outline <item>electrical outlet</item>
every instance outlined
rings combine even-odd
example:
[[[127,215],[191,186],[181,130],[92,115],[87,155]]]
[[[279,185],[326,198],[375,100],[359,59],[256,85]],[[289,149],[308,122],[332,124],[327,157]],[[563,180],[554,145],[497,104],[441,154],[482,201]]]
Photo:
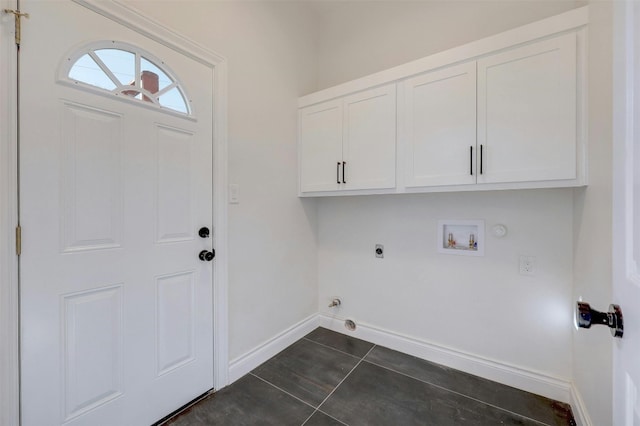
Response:
[[[533,256],[520,255],[519,260],[519,274],[527,276],[534,276],[536,271],[536,258]]]
[[[378,258],[384,258],[384,246],[381,244],[376,244],[375,247],[375,257]]]

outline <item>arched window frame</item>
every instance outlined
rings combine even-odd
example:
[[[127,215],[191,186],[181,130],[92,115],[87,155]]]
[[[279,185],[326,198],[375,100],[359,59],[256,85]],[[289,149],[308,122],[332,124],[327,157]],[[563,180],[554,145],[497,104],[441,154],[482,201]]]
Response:
[[[111,96],[143,107],[156,109],[166,113],[188,118],[195,119],[192,103],[185,87],[166,63],[149,52],[134,45],[124,42],[108,40],[89,43],[74,49],[62,60],[58,69],[58,82],[64,84],[101,95]],[[115,49],[124,51],[135,55],[135,81],[133,85],[122,84],[119,80],[98,56],[95,52],[102,49]],[[80,80],[72,79],[69,75],[75,63],[85,55],[89,55],[116,86],[112,91]],[[153,94],[143,88],[141,82],[141,58],[146,59],[162,71],[171,79],[172,83]],[[186,113],[161,105],[158,98],[174,88],[179,91],[185,103]],[[146,97],[146,101],[125,94],[126,91],[135,91]]]

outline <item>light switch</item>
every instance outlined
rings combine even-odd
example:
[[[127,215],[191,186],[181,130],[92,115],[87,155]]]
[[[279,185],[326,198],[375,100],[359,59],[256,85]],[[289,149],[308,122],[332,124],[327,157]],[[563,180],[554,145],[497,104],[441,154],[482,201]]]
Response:
[[[229,184],[229,203],[232,204],[239,204],[239,185],[237,184]]]

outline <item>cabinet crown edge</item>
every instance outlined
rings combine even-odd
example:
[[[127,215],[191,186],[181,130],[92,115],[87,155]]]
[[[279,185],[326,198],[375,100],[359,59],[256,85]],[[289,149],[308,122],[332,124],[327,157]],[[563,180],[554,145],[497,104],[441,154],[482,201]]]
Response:
[[[589,23],[589,6],[584,6],[484,38],[421,58],[404,64],[325,89],[302,96],[298,98],[298,107],[302,108],[350,94],[407,78],[425,72],[464,61],[475,60],[500,50],[531,42],[567,31],[577,30]]]

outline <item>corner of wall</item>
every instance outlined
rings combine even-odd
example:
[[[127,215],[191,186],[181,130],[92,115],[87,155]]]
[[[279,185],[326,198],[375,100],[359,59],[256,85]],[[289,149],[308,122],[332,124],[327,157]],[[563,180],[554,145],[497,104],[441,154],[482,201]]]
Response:
[[[590,418],[584,402],[581,395],[579,391],[573,383],[570,390],[570,404],[572,408],[573,416],[577,426],[594,426]]]
[[[612,152],[613,126],[612,122],[613,64],[613,25],[612,2],[589,1],[590,21],[588,27],[588,114],[589,186],[574,190],[573,209],[574,232],[573,239],[574,256],[573,273],[573,301],[583,298],[597,309],[608,306],[611,301],[612,257]],[[602,394],[610,395],[612,387],[612,368],[613,358],[611,337],[606,330],[581,330],[573,331],[572,342],[572,404],[576,421],[583,425],[603,425],[612,423],[612,399],[602,398]]]
[[[241,355],[232,360],[229,365],[229,384],[234,382],[255,368],[280,352],[318,327],[320,321],[318,315],[314,314],[288,328]]]

